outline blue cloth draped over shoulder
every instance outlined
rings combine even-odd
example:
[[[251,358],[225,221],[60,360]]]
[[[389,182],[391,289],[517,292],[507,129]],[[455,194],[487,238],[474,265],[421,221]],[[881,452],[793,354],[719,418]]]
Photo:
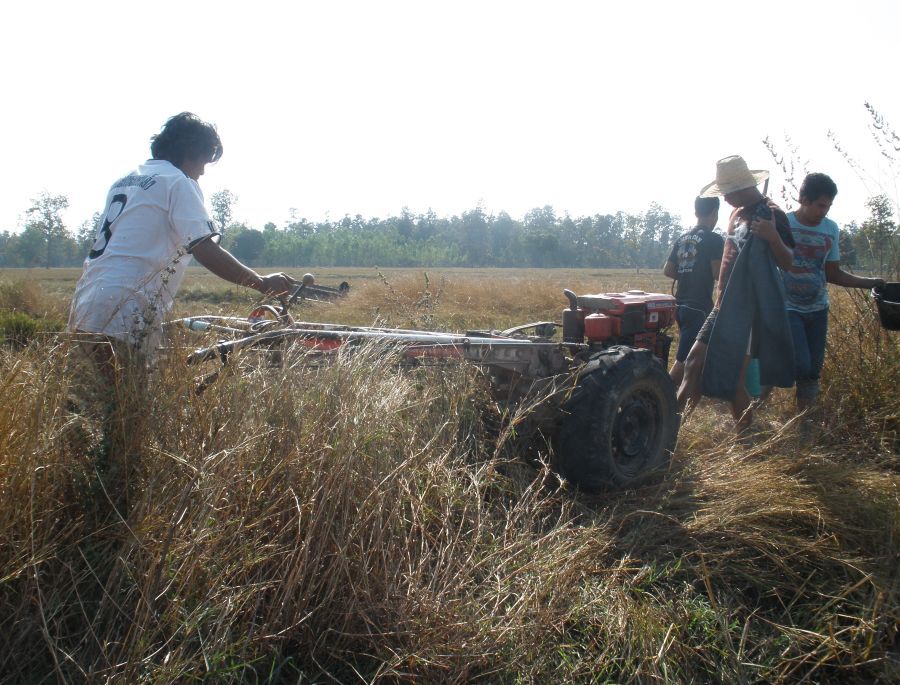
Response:
[[[761,384],[779,387],[792,387],[795,374],[792,341],[782,278],[766,241],[750,236],[737,258],[720,304],[720,308],[708,344],[702,379],[703,395],[731,401],[734,397],[748,342],[753,330],[755,353],[759,360]]]

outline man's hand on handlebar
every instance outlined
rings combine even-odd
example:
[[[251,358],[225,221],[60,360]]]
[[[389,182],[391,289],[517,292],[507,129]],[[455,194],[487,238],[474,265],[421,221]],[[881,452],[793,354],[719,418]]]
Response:
[[[260,286],[258,290],[265,295],[273,297],[284,298],[294,291],[299,284],[297,280],[282,272],[278,272],[261,277]]]

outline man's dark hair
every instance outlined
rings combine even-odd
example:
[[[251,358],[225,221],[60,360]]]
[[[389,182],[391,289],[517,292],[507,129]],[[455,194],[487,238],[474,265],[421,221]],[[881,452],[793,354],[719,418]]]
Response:
[[[709,215],[714,211],[719,211],[720,203],[719,197],[698,197],[695,200],[694,204],[695,212],[695,216],[698,218]]]
[[[813,202],[824,196],[833,200],[837,193],[837,186],[830,177],[823,173],[810,173],[805,178],[802,183],[799,191],[801,200],[805,199]]]
[[[191,112],[183,112],[168,119],[160,133],[151,137],[151,152],[153,159],[167,160],[179,168],[185,160],[204,160],[208,162],[216,162],[223,154],[223,145],[214,125],[203,121]]]

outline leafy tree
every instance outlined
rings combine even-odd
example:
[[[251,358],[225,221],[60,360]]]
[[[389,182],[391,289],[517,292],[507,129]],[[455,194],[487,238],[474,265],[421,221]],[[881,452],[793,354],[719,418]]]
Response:
[[[840,257],[841,264],[851,267],[857,266],[857,254],[856,241],[860,234],[860,229],[856,222],[851,222],[840,229],[839,240]]]
[[[621,233],[622,245],[624,249],[624,258],[627,265],[635,268],[638,273],[640,272],[641,262],[641,250],[643,235],[643,231],[641,218],[636,216],[620,212],[617,213],[616,222],[622,229]]]
[[[656,203],[639,216],[624,212],[580,217],[558,216],[552,206],[536,207],[518,221],[505,212],[489,216],[481,206],[452,217],[438,217],[432,210],[416,216],[405,207],[398,215],[382,219],[346,215],[337,220],[311,221],[300,217],[295,209],[282,229],[270,221],[260,230],[242,223],[228,223],[221,244],[239,258],[256,265],[275,265],[291,267],[338,266],[452,266],[617,267],[625,266],[658,268],[675,232],[680,231],[679,220]],[[46,235],[34,221],[24,232],[0,234],[0,264],[7,266],[30,266],[47,263]],[[95,236],[97,216],[82,223],[73,239],[66,234],[54,244],[52,264],[79,264]]]
[[[46,265],[47,253],[47,243],[46,236],[41,228],[33,224],[27,224],[22,232],[16,237],[14,245],[15,262],[13,266],[29,267]]]
[[[882,194],[871,197],[866,204],[870,212],[870,216],[862,223],[861,231],[866,239],[873,262],[878,264],[878,274],[885,274],[886,264],[894,274],[897,270],[897,252],[896,248],[897,236],[897,225],[893,220],[894,211],[889,199],[886,195]]]
[[[432,238],[436,233],[438,229],[438,219],[435,213],[429,209],[427,213],[416,218],[414,236],[417,240],[425,242]]]
[[[74,239],[79,257],[83,259],[88,253],[96,239],[100,227],[101,217],[101,212],[95,212],[90,219],[83,222],[77,230]]]
[[[396,222],[396,227],[398,232],[402,238],[407,239],[412,238],[415,228],[414,218],[407,207],[403,207],[401,210],[401,215]]]
[[[596,215],[589,218],[590,228],[587,239],[592,251],[591,261],[588,266],[606,267],[617,263],[618,255],[620,248],[620,233],[616,233],[618,229],[617,217],[612,215]]]
[[[544,207],[531,209],[524,217],[524,227],[523,246],[525,253],[525,260],[530,266],[541,267],[559,266],[560,238],[559,222],[552,206],[546,205]]]
[[[231,191],[227,189],[223,189],[212,194],[211,201],[213,219],[219,231],[224,234],[227,228],[231,223],[233,215],[233,208],[239,198]]]
[[[305,218],[298,218],[292,217],[292,220],[286,225],[285,230],[287,232],[302,237],[309,237],[315,235],[317,232],[317,226]]]
[[[552,206],[546,205],[541,208],[535,208],[526,213],[524,219],[524,226],[529,232],[538,233],[547,233],[554,232],[558,226],[558,221]]]
[[[488,227],[487,219],[482,208],[478,206],[473,210],[463,213],[460,222],[460,246],[467,258],[467,262],[475,266],[482,266],[487,262],[489,246]]]
[[[19,266],[18,241],[19,235],[9,231],[5,231],[0,234],[0,267],[14,267]]]
[[[657,203],[653,202],[643,216],[642,220],[643,226],[640,242],[640,255],[642,259],[642,265],[646,267],[657,267],[662,264],[666,257],[666,251],[673,240],[681,231],[681,225],[679,221]]]
[[[509,266],[515,263],[521,247],[520,242],[521,233],[519,225],[505,212],[500,212],[492,223],[490,235],[490,253],[493,259],[492,264],[500,266]]]
[[[264,235],[261,231],[250,228],[241,231],[235,239],[231,250],[235,257],[247,263],[253,264],[266,247],[266,241]]]
[[[61,212],[69,207],[69,199],[64,195],[52,195],[44,190],[37,198],[32,200],[32,205],[26,212],[27,219],[25,229],[40,237],[44,251],[44,265],[47,269],[54,265],[54,247],[59,243],[67,239],[71,239],[61,216]]]

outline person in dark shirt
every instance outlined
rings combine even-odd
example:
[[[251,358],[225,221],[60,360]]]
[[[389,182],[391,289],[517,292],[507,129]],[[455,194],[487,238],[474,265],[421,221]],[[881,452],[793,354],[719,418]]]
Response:
[[[679,407],[683,410],[698,403],[702,392],[701,380],[708,345],[722,299],[737,258],[751,235],[766,242],[778,267],[783,270],[789,269],[792,263],[794,242],[787,216],[757,189],[757,185],[768,178],[768,172],[760,170],[751,171],[742,157],[734,156],[718,160],[716,180],[701,190],[700,197],[723,196],[726,202],[735,208],[730,217],[719,276],[717,303],[705,321],[685,362],[684,378],[678,390]],[[752,353],[752,339],[751,335],[732,403],[732,412],[739,434],[752,424],[751,401],[745,387],[746,368]]]
[[[664,274],[675,281],[676,288],[675,295],[677,303],[676,317],[679,328],[679,342],[676,354],[676,360],[670,371],[670,376],[677,386],[683,381],[684,363],[702,325],[713,307],[712,293],[714,284],[719,272],[724,244],[723,238],[713,231],[718,221],[720,203],[718,197],[705,198],[697,197],[694,204],[697,226],[680,236],[673,245],[664,268]]]

